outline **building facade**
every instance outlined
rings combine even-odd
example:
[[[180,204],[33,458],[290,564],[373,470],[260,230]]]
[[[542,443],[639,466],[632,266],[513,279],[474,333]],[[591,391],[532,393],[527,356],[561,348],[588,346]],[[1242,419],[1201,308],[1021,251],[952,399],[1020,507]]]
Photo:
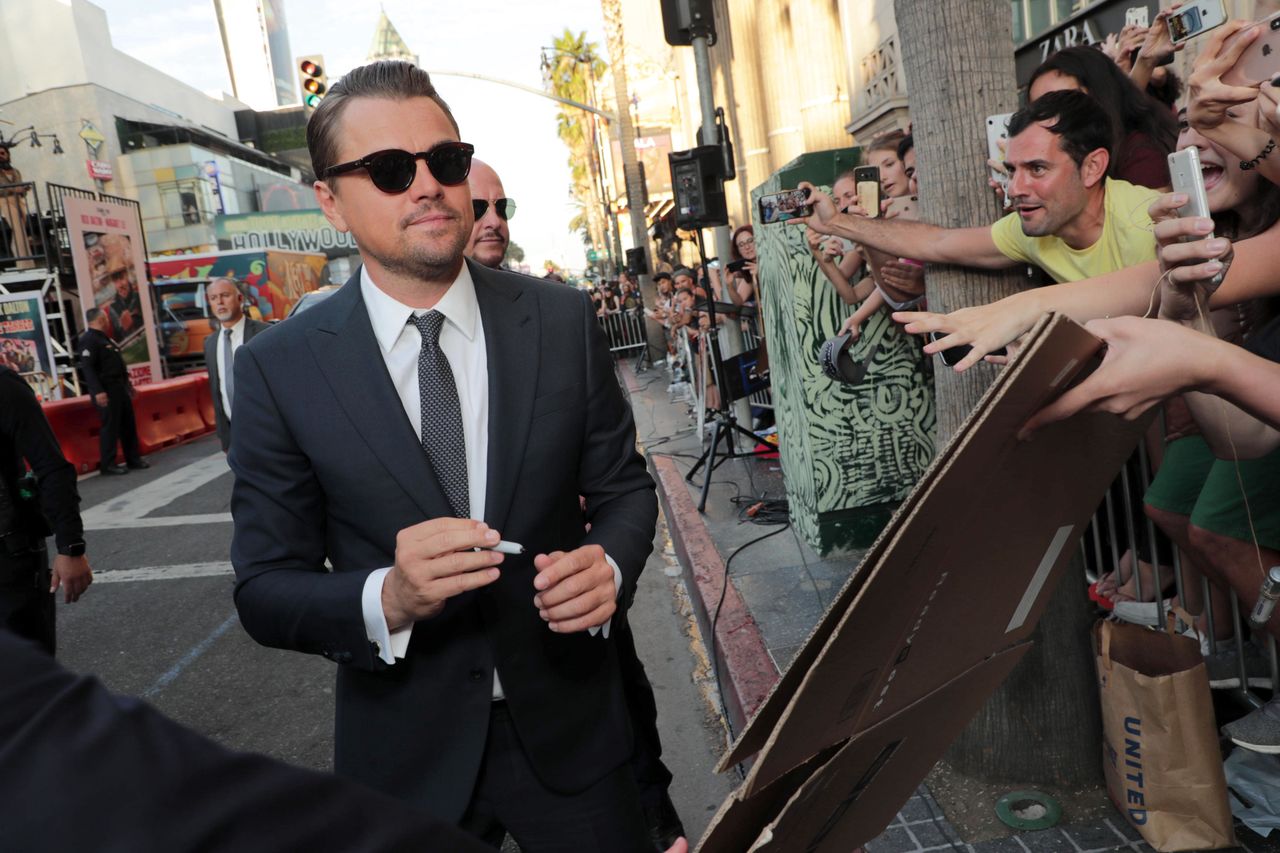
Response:
[[[40,148],[16,147],[10,153],[26,180],[109,193],[139,200],[149,252],[203,251],[216,244],[213,218],[219,213],[246,213],[264,209],[268,198],[294,197],[304,206],[314,206],[313,193],[299,181],[300,170],[240,142],[235,114],[247,107],[233,97],[213,98],[113,48],[105,12],[85,0],[8,0],[0,6],[0,110],[13,129],[33,125],[41,134],[56,134],[66,153],[56,156],[48,143]],[[50,55],[61,57],[55,64],[43,60]]]

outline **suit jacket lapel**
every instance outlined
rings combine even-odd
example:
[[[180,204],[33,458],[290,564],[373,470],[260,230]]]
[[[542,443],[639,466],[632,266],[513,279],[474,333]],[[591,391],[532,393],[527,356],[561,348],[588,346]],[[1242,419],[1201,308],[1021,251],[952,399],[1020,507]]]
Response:
[[[468,260],[474,284],[485,336],[489,391],[489,430],[485,522],[500,531],[505,524],[526,447],[540,361],[540,326],[536,317],[538,306],[533,295],[485,268]]]
[[[340,291],[328,300],[334,303],[325,321],[308,331],[307,338],[312,353],[345,413],[391,476],[421,509],[427,518],[452,515],[448,502],[439,486],[418,438],[405,414],[398,394],[385,368],[385,363],[365,309],[357,272]]]

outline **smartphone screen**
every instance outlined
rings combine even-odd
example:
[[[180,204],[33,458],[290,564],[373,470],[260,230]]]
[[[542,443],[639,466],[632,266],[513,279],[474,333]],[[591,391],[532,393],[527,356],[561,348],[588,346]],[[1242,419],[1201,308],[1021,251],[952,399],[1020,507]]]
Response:
[[[798,218],[805,218],[812,215],[812,206],[808,204],[809,192],[805,189],[792,189],[761,196],[757,201],[761,224],[772,224]]]

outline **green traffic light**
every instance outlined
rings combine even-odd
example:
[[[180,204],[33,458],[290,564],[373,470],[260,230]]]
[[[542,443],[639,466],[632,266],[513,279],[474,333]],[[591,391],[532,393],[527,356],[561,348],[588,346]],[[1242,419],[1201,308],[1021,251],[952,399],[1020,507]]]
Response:
[[[322,99],[321,95],[313,94],[309,94],[304,99],[305,106],[313,109],[318,107]]]

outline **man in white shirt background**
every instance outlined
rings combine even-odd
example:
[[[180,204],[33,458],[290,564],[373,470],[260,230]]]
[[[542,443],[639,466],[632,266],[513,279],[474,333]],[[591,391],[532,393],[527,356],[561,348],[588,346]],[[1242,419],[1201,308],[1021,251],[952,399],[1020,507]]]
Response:
[[[220,277],[212,280],[206,288],[206,297],[217,326],[216,332],[205,339],[204,350],[215,414],[217,433],[224,453],[229,449],[234,375],[231,368],[236,350],[259,333],[269,328],[268,324],[249,318],[244,312],[244,297],[234,279]]]

